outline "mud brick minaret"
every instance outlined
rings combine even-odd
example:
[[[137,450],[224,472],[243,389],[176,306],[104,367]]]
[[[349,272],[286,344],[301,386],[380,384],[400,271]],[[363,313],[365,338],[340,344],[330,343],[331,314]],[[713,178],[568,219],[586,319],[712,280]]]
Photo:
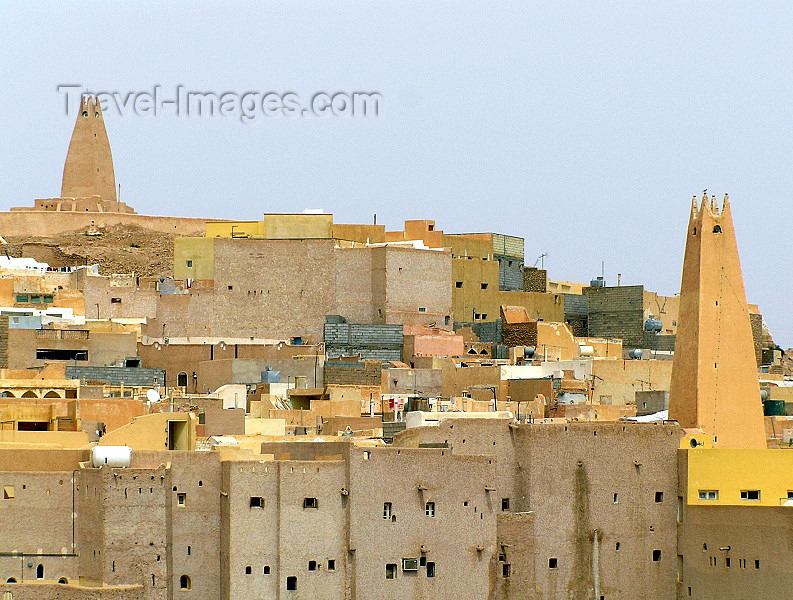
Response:
[[[678,421],[681,427],[700,429],[713,437],[714,448],[766,448],[766,437],[750,321],[729,201],[726,195],[720,211],[715,198],[703,195],[699,210],[694,197],[689,221],[682,276],[680,306],[670,393],[669,418]]]

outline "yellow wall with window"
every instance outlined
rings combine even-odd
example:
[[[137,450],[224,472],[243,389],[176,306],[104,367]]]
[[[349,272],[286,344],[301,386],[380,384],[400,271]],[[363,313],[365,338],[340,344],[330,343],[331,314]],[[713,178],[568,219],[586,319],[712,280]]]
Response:
[[[688,504],[709,505],[747,505],[778,506],[786,504],[789,492],[793,493],[793,449],[710,449],[698,448],[687,450],[687,458]],[[741,491],[760,491],[759,500],[741,499]],[[700,491],[718,491],[717,499],[699,499]]]
[[[184,238],[175,238],[174,243],[174,279],[183,280],[189,278],[196,280],[214,280],[214,249],[215,239],[211,237],[199,238],[188,237]]]

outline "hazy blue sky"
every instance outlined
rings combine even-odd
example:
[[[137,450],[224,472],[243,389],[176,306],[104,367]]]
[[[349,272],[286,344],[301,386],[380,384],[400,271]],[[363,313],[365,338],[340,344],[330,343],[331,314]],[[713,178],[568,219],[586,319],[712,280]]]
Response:
[[[730,193],[749,300],[759,305],[778,343],[793,347],[793,326],[788,315],[791,268],[790,198],[793,156],[793,46],[790,41],[793,9],[789,3],[624,3],[230,2],[40,3],[0,1],[0,209],[31,204],[34,198],[57,196],[74,118],[66,116],[59,84],[80,84],[93,91],[143,92],[159,84],[168,95],[180,84],[190,91],[297,93],[305,104],[317,92],[380,92],[386,108],[381,118],[264,118],[256,125],[244,125],[236,118],[106,116],[122,198],[140,213],[257,219],[265,212],[288,212],[321,207],[339,222],[371,222],[373,213],[390,228],[399,228],[404,219],[431,218],[446,232],[493,231],[525,237],[526,265],[545,251],[550,278],[585,281],[599,274],[603,259],[608,283],[638,284],[667,295],[678,291],[690,196],[706,188],[719,196]]]

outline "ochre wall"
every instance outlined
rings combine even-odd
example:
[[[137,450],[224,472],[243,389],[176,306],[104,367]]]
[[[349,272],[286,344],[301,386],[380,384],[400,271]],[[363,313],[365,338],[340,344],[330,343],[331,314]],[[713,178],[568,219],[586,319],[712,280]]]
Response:
[[[111,227],[117,225],[131,225],[160,232],[188,236],[198,236],[204,233],[206,219],[141,215],[136,214],[50,211],[17,210],[6,212],[0,212],[0,231],[12,232],[16,235],[26,235],[36,237],[49,236],[71,231],[82,231],[89,227]]]

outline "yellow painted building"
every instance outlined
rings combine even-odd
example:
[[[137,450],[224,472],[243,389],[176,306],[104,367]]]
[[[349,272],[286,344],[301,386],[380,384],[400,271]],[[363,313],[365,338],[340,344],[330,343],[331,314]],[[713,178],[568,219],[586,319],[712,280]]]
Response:
[[[197,280],[213,280],[215,261],[214,253],[215,245],[215,236],[201,238],[195,237],[182,237],[174,239],[174,277],[178,280],[192,279]]]
[[[685,470],[687,479],[687,503],[703,505],[764,506],[793,506],[793,449],[711,449],[699,448],[683,450],[686,454]]]
[[[262,221],[207,221],[206,226],[206,237],[246,237],[264,239],[327,239],[333,237],[333,215],[321,213],[285,213],[281,214],[264,214]]]

